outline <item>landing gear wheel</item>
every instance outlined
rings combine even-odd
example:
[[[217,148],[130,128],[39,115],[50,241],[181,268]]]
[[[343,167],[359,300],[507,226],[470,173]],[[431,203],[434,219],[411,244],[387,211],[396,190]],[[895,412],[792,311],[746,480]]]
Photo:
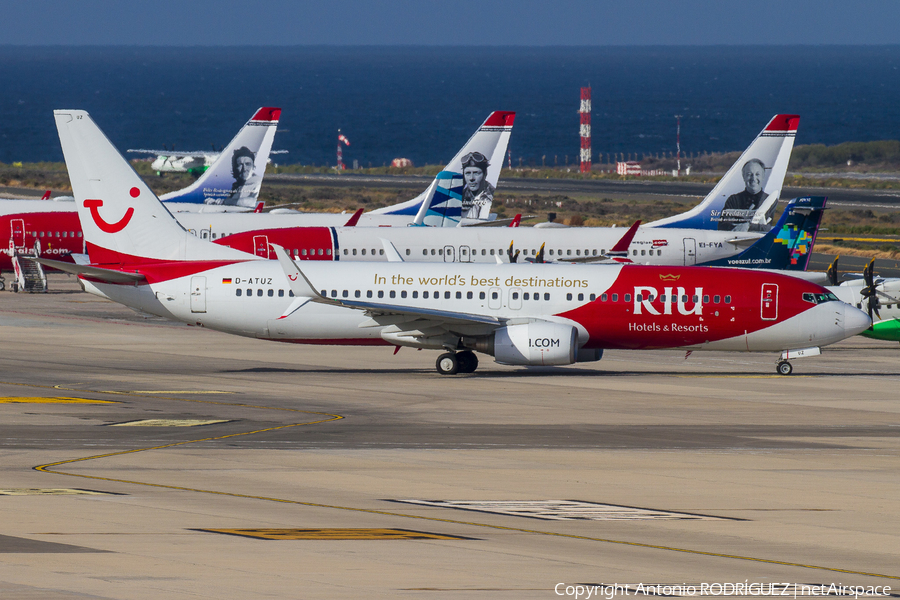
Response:
[[[776,368],[777,372],[781,375],[790,375],[792,372],[792,366],[789,362],[785,361],[781,361],[777,363]]]
[[[477,369],[478,363],[477,355],[470,351],[461,351],[456,354],[456,358],[459,366],[458,373],[472,373]]]
[[[438,372],[443,375],[451,375],[459,373],[459,363],[455,354],[451,353],[446,353],[439,356],[436,362],[436,368]]]
[[[0,278],[0,291],[4,290],[5,288],[5,279],[1,277]]]

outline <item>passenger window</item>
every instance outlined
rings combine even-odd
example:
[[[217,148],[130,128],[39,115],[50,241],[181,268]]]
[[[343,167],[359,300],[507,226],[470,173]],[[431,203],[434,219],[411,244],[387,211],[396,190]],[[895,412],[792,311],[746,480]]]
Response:
[[[618,302],[618,295],[617,293],[613,293],[611,297],[612,298],[612,302]]]
[[[550,293],[544,293],[544,299],[545,301],[549,301],[550,299]]]
[[[494,249],[490,249],[490,255],[495,255],[495,253]]]
[[[406,249],[406,255],[410,257],[411,251],[410,249]]]
[[[631,294],[625,294],[624,298],[624,302],[628,303],[629,302],[631,301]]]
[[[413,299],[417,299],[418,297],[418,291],[413,291],[412,293],[412,297]]]
[[[367,290],[366,295],[367,298],[371,298],[373,297],[373,293],[372,290]]]
[[[608,295],[604,293],[605,294],[601,294],[600,298],[601,302],[606,302],[608,298]]]
[[[595,301],[596,299],[596,295],[592,293],[589,298],[591,302]]]
[[[251,288],[247,288],[246,291],[246,296],[252,296],[252,290]]]
[[[366,254],[366,249],[362,248],[364,249],[361,249],[361,255],[365,256]]]
[[[345,289],[345,290],[342,291],[342,297],[344,298],[348,298],[349,296],[349,291]]]
[[[241,295],[242,297],[242,290],[239,288],[237,288],[236,291],[236,296],[240,297]]]
[[[714,295],[713,300],[714,303],[717,304],[720,302],[721,297],[718,295]]]
[[[699,296],[695,295],[693,295],[692,298],[692,302],[697,303],[699,300]]]
[[[423,249],[423,255],[427,256],[428,252],[427,249]]]
[[[549,255],[552,256],[554,255],[554,250],[552,249],[549,250]]]
[[[469,291],[468,293],[467,291],[467,299],[471,300],[472,298],[473,300],[473,292]]]
[[[731,297],[730,295],[726,295],[724,301],[726,304],[730,304],[731,302]]]
[[[436,254],[435,249],[431,249],[431,254],[432,256]]]
[[[383,290],[379,290],[377,293],[377,297],[379,298],[383,298],[384,296],[384,292]]]
[[[359,290],[355,290],[354,294],[356,299],[361,297],[361,291]]]
[[[444,296],[445,299],[450,299],[451,297],[451,292],[449,291],[445,291]]]
[[[402,290],[400,294],[400,297],[405,299],[407,296],[407,292],[406,290]]]
[[[709,295],[704,295],[703,298],[703,302],[704,304],[708,304],[710,299]]]
[[[566,298],[567,301],[571,301],[573,298],[572,294],[571,293],[567,293]]]
[[[572,249],[568,249],[566,252],[567,257],[568,256],[571,256],[572,251],[570,250]]]
[[[268,296],[270,297],[274,297],[274,291],[273,289],[269,289],[267,293]]]
[[[423,299],[428,299],[429,297],[429,293],[428,291],[424,291],[423,294]]]
[[[482,249],[481,251],[481,255],[484,256],[486,255],[486,249]]]
[[[637,250],[633,250],[633,256],[637,256],[638,251]]]
[[[331,292],[331,296],[332,298],[336,298],[337,296],[337,290],[332,290]]]
[[[332,249],[327,249],[326,252],[327,255],[330,256],[332,255]],[[321,250],[320,253],[321,255]]]
[[[645,256],[646,254],[646,250],[643,250],[642,248],[641,252],[641,256]]]
[[[443,249],[438,249],[438,255],[443,255]]]
[[[258,289],[257,292],[257,297],[262,297],[263,295],[263,291],[262,289]]]
[[[307,249],[305,248],[301,250],[301,254],[304,256],[308,255],[307,254]]]
[[[357,255],[357,249],[353,248],[355,249],[352,249],[352,255],[355,256]]]
[[[321,256],[323,255],[323,249],[319,248],[318,251],[318,255]],[[329,253],[330,255],[331,251],[329,248]]]
[[[462,299],[462,292],[458,291],[456,293],[456,299]]]
[[[379,255],[384,255],[384,250],[382,249],[379,250]]]
[[[483,291],[479,293],[479,298],[480,300],[484,300],[486,297],[485,291],[484,293]]]
[[[581,250],[579,249],[576,250],[576,255],[580,256],[581,254]]]
[[[278,297],[284,297],[284,291],[283,289],[279,289],[278,292]]]
[[[579,293],[577,297],[578,301],[583,301],[584,299],[584,295],[583,293]]]
[[[497,292],[492,292],[492,299],[496,300],[499,297]]]
[[[393,290],[392,289],[389,293],[390,298],[395,298],[396,296],[396,292]]]
[[[519,296],[518,292],[513,292],[511,293],[511,297],[513,300],[517,300]]]
[[[661,248],[660,250],[657,250],[657,256],[661,256],[662,252]]]
[[[345,248],[343,251],[343,253],[346,257],[349,254],[349,250]]]
[[[529,293],[525,292],[524,294],[523,292],[523,300],[527,301],[528,299],[529,301]]]
[[[294,297],[294,294],[292,290],[289,290],[288,293],[289,297]],[[324,295],[324,291],[323,289],[323,294],[321,295]]]

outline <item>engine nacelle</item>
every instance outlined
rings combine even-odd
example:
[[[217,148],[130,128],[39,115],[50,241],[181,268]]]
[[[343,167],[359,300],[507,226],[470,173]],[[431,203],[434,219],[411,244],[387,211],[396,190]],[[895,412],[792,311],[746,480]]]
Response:
[[[476,344],[474,349],[493,355],[497,363],[513,365],[567,365],[575,362],[578,354],[578,333],[576,328],[570,325],[545,322],[535,322],[504,327],[494,332],[491,337]]]

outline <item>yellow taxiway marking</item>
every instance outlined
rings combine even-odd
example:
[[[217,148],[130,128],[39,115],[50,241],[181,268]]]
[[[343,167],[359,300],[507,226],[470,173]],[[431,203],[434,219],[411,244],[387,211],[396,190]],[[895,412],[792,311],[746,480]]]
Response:
[[[67,397],[0,397],[0,403],[19,403],[42,404],[113,404],[118,402],[102,400],[97,400],[81,398]]]
[[[222,423],[226,423],[230,420],[212,420],[190,419],[147,419],[143,420],[133,421],[111,424],[110,426],[115,426],[120,427],[124,426],[141,427],[191,427]]]
[[[193,492],[227,497],[259,500],[278,503],[418,520],[470,526],[494,530],[533,534],[561,538],[574,539],[702,556],[706,556],[848,574],[900,580],[900,575],[890,575],[770,559],[622,540],[507,526],[374,509],[328,504],[297,500],[179,486],[105,477],[62,471],[54,468],[65,465],[111,457],[176,447],[200,442],[220,440],[302,426],[319,424],[344,419],[339,415],[298,409],[262,406],[239,403],[230,403],[178,398],[169,398],[186,402],[246,407],[261,410],[270,410],[320,415],[326,418],[225,435],[178,442],[152,447],[133,449],[54,462],[33,467],[35,471],[96,480],[158,488]],[[6,382],[0,384],[17,385],[25,387],[51,387],[38,385]],[[51,386],[57,389],[66,389],[61,386]],[[118,391],[117,395],[129,395]]]
[[[46,495],[110,495],[109,493],[96,491],[64,488],[48,488],[44,489],[38,488],[12,488],[8,489],[0,489],[0,496],[23,496]]]
[[[180,390],[176,391],[168,390],[134,390],[134,391],[123,393],[143,394],[206,394],[210,395],[215,394],[233,394],[233,392],[225,391],[207,390],[209,391],[197,390]],[[124,392],[117,392],[111,391],[107,393],[122,393]]]
[[[682,378],[729,378],[752,379],[777,379],[788,380],[800,378],[806,378],[815,377],[812,375],[793,375],[789,376],[777,375],[710,375],[703,375],[699,374],[695,375],[686,374],[684,375],[675,375],[675,377]]]
[[[320,529],[197,529],[201,531],[270,540],[386,540],[409,539],[460,540],[471,539],[463,537],[400,529],[374,528],[324,528]]]

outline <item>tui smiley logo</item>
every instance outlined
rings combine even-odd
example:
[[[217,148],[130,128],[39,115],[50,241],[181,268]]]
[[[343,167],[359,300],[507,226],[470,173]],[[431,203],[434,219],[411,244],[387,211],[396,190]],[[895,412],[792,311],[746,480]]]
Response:
[[[114,223],[107,222],[99,213],[99,207],[103,206],[103,200],[99,199],[86,199],[83,204],[85,208],[89,209],[94,222],[103,232],[111,234],[120,232],[128,225],[134,213],[134,207],[129,207],[122,218],[118,221]],[[132,187],[130,191],[131,198],[137,198],[140,194],[140,190],[136,187]]]

